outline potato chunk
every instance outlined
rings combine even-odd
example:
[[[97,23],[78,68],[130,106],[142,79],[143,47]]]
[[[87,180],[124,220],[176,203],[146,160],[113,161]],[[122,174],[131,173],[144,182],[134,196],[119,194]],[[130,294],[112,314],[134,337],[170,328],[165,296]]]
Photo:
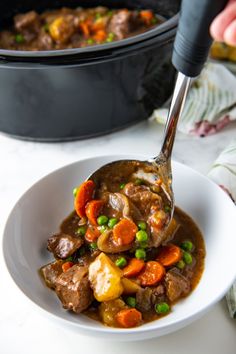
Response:
[[[65,17],[57,17],[49,26],[49,32],[54,41],[58,42],[59,43],[66,43],[72,35],[74,31],[73,24],[69,18]]]
[[[89,280],[94,293],[94,297],[95,297],[97,301],[101,302],[116,299],[121,295],[123,291],[123,287],[121,282],[122,272],[110,259],[110,258],[103,253],[99,253],[101,254],[90,264],[89,269]]]
[[[133,294],[137,293],[141,288],[138,284],[133,281],[129,279],[124,277],[121,281],[124,289],[123,293],[126,295]]]
[[[117,327],[116,319],[116,315],[119,311],[128,307],[123,300],[119,299],[115,299],[117,300],[112,300],[107,302],[103,302],[99,307],[99,314],[101,318],[103,323],[109,326]]]

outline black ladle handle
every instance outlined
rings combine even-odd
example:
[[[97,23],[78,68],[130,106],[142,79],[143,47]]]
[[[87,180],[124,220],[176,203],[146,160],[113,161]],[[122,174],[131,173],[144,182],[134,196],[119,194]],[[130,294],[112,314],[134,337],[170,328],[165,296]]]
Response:
[[[173,64],[178,71],[189,77],[194,77],[199,75],[207,58],[212,41],[209,30],[212,21],[224,8],[228,0],[182,0],[179,24],[174,44],[174,49],[172,59]]]

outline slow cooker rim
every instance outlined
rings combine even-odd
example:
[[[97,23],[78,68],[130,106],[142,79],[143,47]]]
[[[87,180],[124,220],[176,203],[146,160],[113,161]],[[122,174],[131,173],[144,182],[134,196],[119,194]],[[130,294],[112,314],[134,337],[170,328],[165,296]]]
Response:
[[[37,60],[55,57],[53,58],[67,57],[77,55],[83,55],[87,53],[91,55],[95,53],[100,53],[110,50],[114,51],[127,48],[138,43],[144,42],[153,38],[157,38],[162,35],[166,32],[170,31],[178,26],[179,13],[178,13],[172,17],[162,24],[148,31],[125,39],[111,43],[101,44],[103,45],[90,46],[83,48],[78,48],[58,50],[42,51],[22,51],[12,50],[0,49],[0,60],[6,60],[11,61],[11,59],[21,58],[29,59],[39,59]]]
[[[176,29],[175,27],[164,33],[157,38],[153,37],[147,40],[130,45],[115,51],[110,50],[101,52],[101,55],[91,56],[79,57],[75,55],[57,57],[33,58],[18,57],[4,58],[0,57],[0,68],[19,69],[40,69],[52,67],[59,68],[57,67],[64,68],[78,66],[82,67],[83,66],[96,65],[116,60],[121,60],[131,55],[139,55],[142,51],[152,50],[156,46],[161,46],[168,42],[173,42],[176,33]]]

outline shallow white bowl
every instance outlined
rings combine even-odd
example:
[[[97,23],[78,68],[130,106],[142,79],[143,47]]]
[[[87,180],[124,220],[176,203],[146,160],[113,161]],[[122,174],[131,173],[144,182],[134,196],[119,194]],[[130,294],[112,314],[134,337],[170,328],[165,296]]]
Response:
[[[236,243],[235,231],[236,227],[236,208],[228,196],[216,185],[208,179],[197,172],[179,163],[173,163],[174,188],[176,204],[190,215],[196,222],[204,235],[207,253],[204,272],[200,283],[190,296],[176,304],[169,315],[161,319],[133,329],[116,329],[107,327],[82,315],[76,315],[63,309],[55,293],[46,287],[38,275],[38,268],[52,260],[51,254],[46,250],[46,242],[49,236],[58,229],[59,224],[73,210],[73,200],[72,193],[73,187],[79,184],[93,171],[105,163],[123,158],[125,156],[103,156],[80,161],[62,168],[48,175],[35,184],[22,196],[13,209],[7,221],[4,233],[3,244],[3,251],[7,267],[14,281],[29,299],[58,323],[76,331],[95,336],[119,340],[138,340],[146,338],[157,337],[174,331],[188,324],[202,315],[216,302],[223,296],[232,283],[236,276],[236,259],[235,255]],[[126,156],[126,158],[134,158],[134,156]],[[135,157],[141,159],[140,155]]]

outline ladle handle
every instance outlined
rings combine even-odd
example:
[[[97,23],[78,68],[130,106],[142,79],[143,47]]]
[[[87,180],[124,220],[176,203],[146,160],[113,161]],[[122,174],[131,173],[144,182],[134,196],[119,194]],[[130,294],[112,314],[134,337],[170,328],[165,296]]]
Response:
[[[175,85],[174,91],[165,127],[163,144],[162,145],[161,152],[165,160],[169,160],[171,156],[173,146],[176,133],[177,126],[178,120],[184,106],[185,101],[190,83],[191,78],[187,77],[181,73],[178,73],[177,79]]]
[[[209,31],[211,23],[217,14],[222,11],[228,1],[229,0],[182,0],[179,23],[174,45],[174,49],[172,59],[173,64],[179,72],[177,78],[171,104],[168,115],[165,130],[163,144],[161,150],[164,160],[170,160],[176,132],[177,124],[183,108],[191,79],[189,78],[199,75],[207,58],[212,41]]]
[[[178,71],[189,77],[194,77],[199,75],[207,58],[212,41],[209,30],[212,21],[223,9],[228,1],[229,0],[182,0],[179,23],[177,33],[174,44],[174,49],[172,59],[173,64]]]

